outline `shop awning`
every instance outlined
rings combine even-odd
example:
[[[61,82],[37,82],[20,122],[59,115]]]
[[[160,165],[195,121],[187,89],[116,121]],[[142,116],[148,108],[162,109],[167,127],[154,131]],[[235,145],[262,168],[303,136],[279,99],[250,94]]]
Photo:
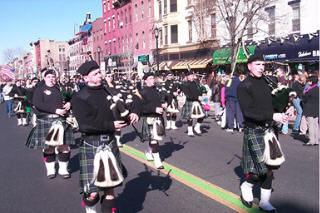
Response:
[[[213,54],[213,64],[216,65],[226,64],[230,64],[231,56],[230,57],[231,51],[231,49],[229,48],[223,48],[216,50]],[[247,62],[247,58],[244,52],[243,48],[240,48],[237,58],[236,63],[245,63]],[[248,46],[247,49],[251,52],[249,53],[254,54],[256,46]]]
[[[268,44],[267,42],[256,47],[255,53],[259,53],[264,55],[265,59],[268,60],[283,62],[306,62],[319,61],[319,31],[313,34],[297,35],[285,40],[282,42],[278,41],[274,41]]]
[[[164,62],[160,62],[159,65],[159,71],[169,71],[171,68],[172,61],[162,61]],[[152,66],[152,70],[157,70],[157,63],[154,63]]]
[[[187,65],[189,65],[191,69],[202,69],[206,68],[208,64],[212,62],[212,58],[205,58],[201,59],[193,59],[181,61],[176,64],[172,67],[173,70],[186,69],[188,69]]]

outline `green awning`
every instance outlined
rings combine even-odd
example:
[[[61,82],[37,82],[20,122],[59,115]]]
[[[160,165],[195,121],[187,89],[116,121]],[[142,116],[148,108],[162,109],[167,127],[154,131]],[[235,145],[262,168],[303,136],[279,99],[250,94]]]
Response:
[[[231,57],[228,56],[231,54],[231,49],[229,48],[223,48],[216,50],[213,54],[213,64],[215,65],[228,64],[232,63],[230,61]],[[243,48],[240,48],[239,53],[237,57],[236,63],[246,63],[247,61],[247,59],[245,55],[244,54]],[[254,54],[254,51],[256,46],[249,46],[247,47],[251,53],[252,54]]]

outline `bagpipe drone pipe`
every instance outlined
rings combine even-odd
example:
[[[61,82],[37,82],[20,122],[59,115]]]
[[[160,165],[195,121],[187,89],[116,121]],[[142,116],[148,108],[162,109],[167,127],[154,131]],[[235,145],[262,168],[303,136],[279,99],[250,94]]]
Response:
[[[290,99],[291,99],[297,96],[296,92],[291,88],[282,85],[280,86],[275,82],[268,76],[263,74],[263,77],[266,81],[271,90],[272,98],[272,102],[274,109],[278,112],[285,112],[288,107],[292,105],[291,104]]]

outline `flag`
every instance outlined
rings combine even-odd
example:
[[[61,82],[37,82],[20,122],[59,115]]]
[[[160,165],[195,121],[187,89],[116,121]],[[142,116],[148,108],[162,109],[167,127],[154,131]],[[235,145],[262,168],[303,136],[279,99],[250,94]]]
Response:
[[[5,66],[0,66],[0,75],[5,76],[8,78],[13,79],[15,78],[15,74],[13,73],[15,70],[16,69],[12,68],[8,65],[3,65]]]

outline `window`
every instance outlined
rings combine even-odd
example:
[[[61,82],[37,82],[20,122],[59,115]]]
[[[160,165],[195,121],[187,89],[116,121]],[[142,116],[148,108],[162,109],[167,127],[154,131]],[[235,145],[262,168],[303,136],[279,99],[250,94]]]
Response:
[[[106,12],[106,2],[103,2],[103,10],[105,14]]]
[[[159,19],[163,18],[162,17],[162,5],[160,0],[159,2]]]
[[[117,17],[118,29],[120,26],[120,17],[119,13],[117,13]]]
[[[108,21],[108,30],[109,28],[108,32],[111,32],[111,23],[109,18]]]
[[[138,33],[136,33],[136,44],[135,48],[138,49],[139,49],[139,40]]]
[[[152,32],[150,29],[149,34],[149,49],[152,49],[153,45],[152,47]]]
[[[125,50],[125,41],[123,37],[122,38],[122,50],[123,54]]]
[[[104,21],[104,29],[105,27],[104,31],[105,30],[104,32],[106,35],[107,31],[107,24],[105,19]]]
[[[108,55],[108,45],[106,41],[105,44],[105,55]]]
[[[109,55],[113,54],[112,53],[112,43],[110,39],[109,41]]]
[[[215,38],[216,36],[216,14],[211,14],[211,38]]]
[[[192,21],[190,20],[188,20],[188,25],[189,37],[189,41],[192,41]]]
[[[170,12],[177,12],[177,0],[170,0]]]
[[[138,20],[138,7],[136,3],[135,7],[135,11],[136,23]]]
[[[115,17],[114,16],[112,17],[113,23],[113,28],[114,30],[116,25],[115,21]]]
[[[178,25],[171,25],[171,43],[178,43]]]
[[[265,9],[268,14],[268,15],[269,21],[268,19],[269,24],[268,25],[269,35],[275,35],[275,6],[270,7]]]
[[[121,45],[120,38],[118,38],[118,49],[120,50],[121,49]]]
[[[131,8],[132,7],[129,7],[129,21],[130,25],[132,21]]]
[[[125,24],[129,23],[127,21],[127,10],[125,8]]]
[[[141,17],[143,20],[144,16],[144,3],[142,0],[141,5]]]
[[[145,34],[143,30],[142,33],[142,47],[144,50],[146,45],[145,42]]]
[[[158,44],[164,45],[163,42],[162,28],[161,30],[160,28],[159,33],[159,39],[160,43]]]
[[[148,17],[151,17],[152,15],[152,5],[151,0],[148,0]]]
[[[113,43],[114,49],[114,53],[115,55],[117,51],[116,48],[116,40],[114,38]]]
[[[108,12],[110,9],[110,1],[108,0],[107,4],[108,8]]]
[[[300,30],[300,2],[296,2],[298,3],[291,4],[293,14],[292,19],[292,31],[295,32],[299,32]]]
[[[164,37],[164,45],[167,45],[168,43],[168,26],[165,26]]]
[[[164,0],[164,1],[163,5],[164,3],[164,7],[163,14],[167,14],[167,0]]]
[[[130,35],[130,49],[133,49],[133,42],[132,35]]]

